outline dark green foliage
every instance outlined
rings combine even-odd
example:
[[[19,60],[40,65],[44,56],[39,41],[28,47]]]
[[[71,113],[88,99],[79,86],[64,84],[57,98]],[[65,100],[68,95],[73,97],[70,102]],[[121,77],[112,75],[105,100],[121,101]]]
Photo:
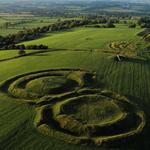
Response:
[[[138,24],[143,28],[150,28],[150,17],[142,17],[138,20]]]
[[[136,24],[134,23],[132,24],[131,25],[130,23],[129,28],[136,28]]]
[[[19,49],[18,54],[20,56],[24,56],[26,53],[24,49]]]
[[[108,21],[107,25],[105,26],[108,28],[115,28],[115,26],[112,21]]]
[[[140,36],[144,36],[143,37],[148,35],[150,32],[150,28],[148,28],[143,31],[137,34]]]

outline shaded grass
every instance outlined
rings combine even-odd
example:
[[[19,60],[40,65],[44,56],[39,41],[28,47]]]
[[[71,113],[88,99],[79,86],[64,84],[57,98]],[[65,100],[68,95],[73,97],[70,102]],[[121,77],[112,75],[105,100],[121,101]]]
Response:
[[[28,56],[40,54],[48,52],[48,50],[26,50],[26,53],[24,55],[20,56],[18,53],[19,50],[1,50],[0,53],[1,53],[1,57],[0,62],[2,62],[12,60],[23,57]]]

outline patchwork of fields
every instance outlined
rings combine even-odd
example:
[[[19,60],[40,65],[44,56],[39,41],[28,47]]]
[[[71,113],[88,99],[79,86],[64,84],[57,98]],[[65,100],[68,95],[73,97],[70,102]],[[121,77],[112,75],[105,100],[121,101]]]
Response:
[[[108,143],[113,143],[113,139],[124,138],[122,146],[115,146],[114,150],[132,149],[135,150],[148,150],[150,146],[149,140],[150,136],[150,132],[149,119],[150,113],[149,109],[150,105],[150,63],[149,58],[140,58],[136,56],[135,58],[130,57],[122,61],[116,60],[116,51],[129,51],[128,47],[121,46],[115,50],[109,45],[114,42],[124,42],[132,45],[131,49],[134,53],[139,52],[141,48],[148,45],[136,34],[142,30],[140,28],[130,29],[123,25],[119,25],[117,28],[111,29],[83,28],[78,28],[71,30],[53,33],[50,33],[39,39],[31,41],[25,42],[24,45],[39,44],[48,45],[50,49],[46,51],[35,53],[34,50],[27,50],[27,56],[13,58],[18,55],[18,50],[0,51],[0,116],[0,149],[5,150],[34,150],[49,149],[56,150],[60,149],[65,150],[107,150],[105,143],[104,147],[88,146],[89,139],[97,145],[103,145],[101,138],[106,142],[108,137]],[[111,134],[112,128],[106,126],[105,131],[108,129],[108,133],[96,133],[96,139],[94,134],[98,129],[94,126],[90,129],[86,126],[74,129],[71,125],[75,122],[80,124],[81,120],[85,120],[84,124],[96,124],[100,123],[101,127],[105,124],[113,124],[115,119],[120,117],[122,114],[129,117],[118,125]],[[74,144],[68,144],[64,142],[68,137],[69,134],[74,140]],[[71,113],[77,118],[79,118],[78,123],[71,115],[68,119],[66,115]],[[54,125],[53,122],[54,120],[60,125],[61,129]],[[67,133],[67,137],[56,132]],[[127,143],[125,138],[132,137]],[[81,139],[74,138],[77,135],[81,136]],[[48,125],[49,128],[41,126],[44,124]],[[65,85],[70,88],[61,89]],[[49,90],[51,91],[52,95],[47,95]],[[74,92],[70,93],[64,93],[69,90]],[[86,98],[86,103],[80,102]],[[94,81],[94,86],[90,83]],[[68,110],[70,106],[73,110]],[[62,120],[66,120],[66,125]],[[49,135],[42,134],[46,132]],[[45,118],[41,117],[46,114]],[[49,127],[53,124],[52,129]],[[145,55],[149,55],[149,51]],[[70,139],[69,143],[73,143]],[[74,145],[76,141],[78,144]],[[139,133],[135,138],[134,136]],[[97,96],[95,93],[99,93]],[[54,97],[56,93],[56,98]],[[49,97],[44,97],[46,95]],[[126,96],[126,98],[121,96]],[[111,102],[105,100],[110,100]],[[53,49],[58,48],[57,50]]]
[[[4,35],[14,34],[20,31],[24,30],[24,28],[29,28],[29,29],[33,28],[46,26],[51,24],[57,21],[57,19],[56,18],[42,17],[38,17],[30,16],[32,17],[27,16],[29,17],[23,16],[9,16],[5,17],[1,16],[0,19],[0,35],[6,36]]]

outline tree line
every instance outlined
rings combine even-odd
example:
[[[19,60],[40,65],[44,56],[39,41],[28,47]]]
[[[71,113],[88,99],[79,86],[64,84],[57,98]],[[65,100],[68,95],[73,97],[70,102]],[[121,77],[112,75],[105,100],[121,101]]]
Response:
[[[34,50],[41,50],[48,49],[48,46],[46,45],[41,44],[39,45],[26,45],[22,44],[18,45],[12,44],[14,45],[9,45],[7,49],[14,50],[14,49],[25,50],[29,50],[27,49]]]
[[[150,17],[142,17],[138,20],[138,24],[143,28],[150,28]]]
[[[142,28],[144,28],[146,29],[138,34],[138,35],[143,37],[144,40],[148,42],[150,42],[150,17],[141,17],[138,22],[139,26],[140,24]]]

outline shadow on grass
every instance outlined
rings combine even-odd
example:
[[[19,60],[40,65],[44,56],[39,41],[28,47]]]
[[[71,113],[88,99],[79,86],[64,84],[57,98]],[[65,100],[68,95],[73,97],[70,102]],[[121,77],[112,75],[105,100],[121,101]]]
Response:
[[[145,128],[141,134],[137,136],[137,138],[132,141],[131,142],[130,144],[133,149],[136,150],[149,150],[150,146],[150,141],[149,143],[150,137],[150,114],[149,107],[150,105],[143,101],[141,98],[130,95],[124,95],[127,97],[131,100],[136,104],[144,111],[146,119],[146,124]]]
[[[28,53],[24,55],[20,56],[19,55],[17,56],[4,59],[1,59],[0,62],[3,62],[16,59],[25,57],[30,56],[37,55],[35,54],[40,54],[48,52],[51,52],[49,50],[45,50],[37,51],[35,49],[35,52]]]
[[[117,57],[114,57],[114,60],[121,63],[122,62],[136,63],[139,64],[146,64],[144,65],[149,64],[150,64],[150,59],[140,58],[132,58],[121,56],[120,55],[120,59],[119,61]]]

